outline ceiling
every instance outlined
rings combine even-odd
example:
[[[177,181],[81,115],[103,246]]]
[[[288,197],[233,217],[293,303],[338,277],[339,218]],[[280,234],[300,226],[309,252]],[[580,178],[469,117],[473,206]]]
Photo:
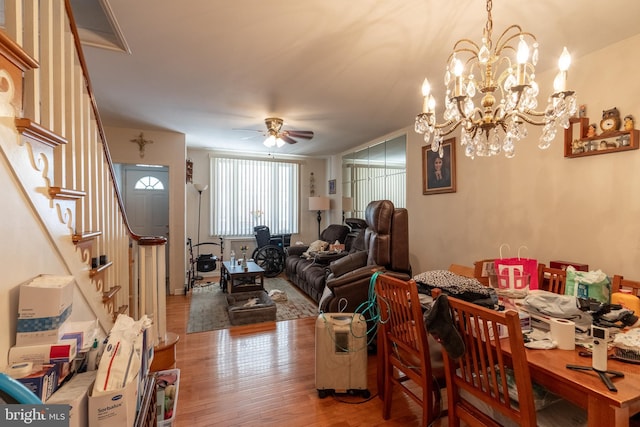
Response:
[[[444,66],[455,41],[466,36],[479,43],[486,20],[486,6],[483,0],[233,0],[191,0],[187,2],[147,0],[71,0],[82,37],[92,85],[103,123],[108,126],[184,133],[188,147],[319,156],[340,153],[412,124],[422,105],[420,88],[425,75],[430,78],[438,103],[442,99]],[[518,24],[538,37],[541,58],[536,72],[554,68],[563,46],[567,46],[574,59],[639,32],[640,2],[625,0],[581,0],[575,3],[564,0],[496,0],[493,5],[494,39],[510,24]],[[312,130],[315,138],[277,149],[266,149],[261,133],[239,129],[265,130],[264,119],[275,115],[285,120],[283,129]],[[542,87],[539,100],[544,101],[551,88]]]

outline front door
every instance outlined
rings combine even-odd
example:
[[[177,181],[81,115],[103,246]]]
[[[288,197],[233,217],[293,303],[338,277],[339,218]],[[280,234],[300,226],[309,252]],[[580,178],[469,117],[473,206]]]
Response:
[[[166,254],[166,266],[167,284],[169,275],[169,185],[169,175],[167,167],[152,167],[132,165],[124,165],[123,172],[124,203],[128,219],[133,232],[143,236],[163,236],[167,237]]]

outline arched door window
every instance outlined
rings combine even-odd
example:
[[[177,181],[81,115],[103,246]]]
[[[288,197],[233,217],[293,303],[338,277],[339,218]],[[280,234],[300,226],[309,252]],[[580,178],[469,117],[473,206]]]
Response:
[[[164,190],[164,187],[161,181],[156,178],[152,176],[144,176],[137,181],[134,187],[135,189],[148,190]]]

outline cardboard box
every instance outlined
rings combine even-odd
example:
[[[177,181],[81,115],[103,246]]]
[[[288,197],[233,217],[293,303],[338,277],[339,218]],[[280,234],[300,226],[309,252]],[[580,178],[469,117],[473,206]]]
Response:
[[[70,315],[72,310],[73,294],[75,283],[73,276],[40,275],[30,282],[20,286],[17,328],[16,333],[16,345],[21,346],[52,343],[56,343],[61,338],[63,324]]]
[[[54,364],[50,364],[46,365],[43,365],[41,370],[34,372],[27,376],[17,379],[17,381],[21,382],[39,398],[42,402],[46,402],[53,393],[57,390],[58,384],[58,370]]]
[[[54,344],[58,342],[62,337],[62,327],[54,329],[45,331],[25,332],[16,332],[16,346],[27,346],[45,344]]]
[[[19,319],[54,318],[62,315],[72,305],[75,280],[72,276],[40,275],[29,282],[20,286],[19,303],[18,315]]]
[[[9,364],[24,362],[32,362],[36,365],[63,362],[70,362],[76,357],[77,351],[77,341],[74,339],[62,340],[54,344],[44,344],[29,346],[15,346],[10,349],[9,354]]]
[[[119,390],[107,392],[102,392],[97,395],[93,392],[93,387],[89,396],[88,403],[88,411],[89,427],[132,426],[134,423],[136,416],[138,397],[138,387],[139,383],[137,375],[125,388]]]
[[[75,375],[52,395],[47,402],[47,404],[64,404],[70,406],[69,415],[69,427],[86,427],[88,424],[88,395],[96,376],[96,371],[81,373]]]

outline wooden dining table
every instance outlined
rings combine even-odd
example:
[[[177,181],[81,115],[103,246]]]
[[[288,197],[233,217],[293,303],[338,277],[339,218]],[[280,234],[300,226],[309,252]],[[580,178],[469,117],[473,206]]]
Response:
[[[580,346],[573,350],[547,349],[527,349],[526,353],[532,379],[536,383],[542,385],[555,394],[587,410],[589,427],[601,427],[606,426],[629,427],[629,418],[640,411],[640,365],[608,359],[607,369],[624,373],[624,377],[611,379],[618,391],[610,391],[596,372],[568,369],[567,365],[576,365],[591,366],[592,362],[591,358],[579,356]]]

